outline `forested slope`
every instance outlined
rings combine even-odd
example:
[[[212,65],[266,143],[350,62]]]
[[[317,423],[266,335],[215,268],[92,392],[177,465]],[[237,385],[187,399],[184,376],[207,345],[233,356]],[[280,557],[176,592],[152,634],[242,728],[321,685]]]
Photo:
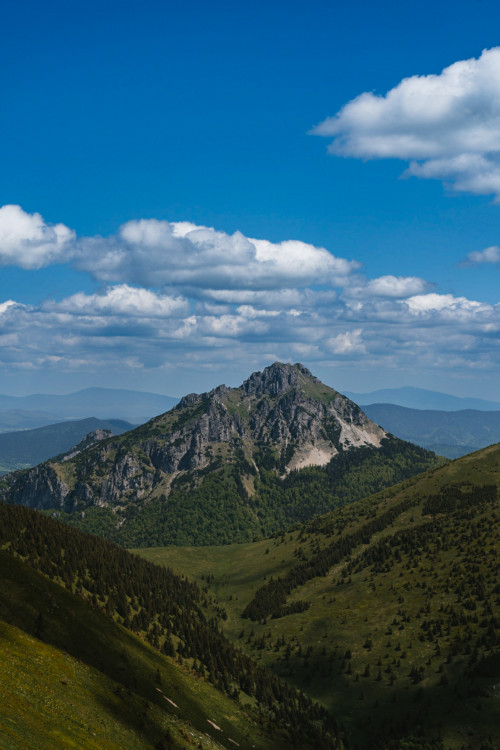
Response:
[[[337,727],[331,716],[305,696],[261,666],[229,641],[219,630],[214,613],[209,617],[205,614],[208,604],[198,586],[164,568],[153,565],[104,540],[84,534],[30,509],[0,504],[0,540],[2,572],[21,564],[34,569],[14,592],[8,578],[1,595],[3,618],[10,624],[21,628],[26,621],[22,613],[28,600],[31,611],[31,622],[28,615],[28,632],[60,648],[116,681],[125,667],[115,644],[135,642],[132,633],[138,634],[149,646],[150,660],[152,651],[176,661],[192,674],[192,701],[200,691],[203,705],[205,690],[211,691],[210,683],[237,706],[244,704],[255,734],[265,734],[260,747],[288,746],[333,748],[342,746]],[[32,576],[42,574],[57,583],[42,598],[37,594],[31,598],[38,585]],[[95,642],[98,629],[108,630],[113,625],[114,652]],[[147,688],[149,697],[154,696],[156,704],[163,705],[157,680],[156,686]],[[136,684],[130,674],[123,684],[134,691]],[[68,590],[62,594],[72,599],[61,599],[60,584]],[[234,732],[244,739],[237,725]]]
[[[289,532],[255,544],[203,550],[203,557],[194,548],[143,551],[158,562],[162,559],[201,582],[229,614],[222,625],[229,636],[276,673],[335,711],[337,718],[349,726],[355,747],[364,748],[430,747],[452,749],[497,747],[500,742],[496,685],[500,682],[500,630],[499,527],[500,449],[498,444],[313,520]]]

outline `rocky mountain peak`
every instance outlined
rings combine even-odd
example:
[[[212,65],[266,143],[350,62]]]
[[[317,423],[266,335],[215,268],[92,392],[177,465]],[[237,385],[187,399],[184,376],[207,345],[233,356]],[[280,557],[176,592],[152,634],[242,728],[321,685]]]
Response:
[[[293,365],[286,363],[276,362],[267,367],[261,372],[255,372],[241,385],[246,394],[259,397],[265,395],[276,397],[298,386],[304,377],[315,383],[319,382],[303,364],[297,363]]]
[[[122,436],[102,441],[100,435],[91,436],[87,445],[77,447],[62,459],[33,474],[33,483],[37,492],[41,492],[42,476],[49,491],[55,493],[55,477],[60,479],[62,488],[53,504],[73,509],[84,505],[119,507],[133,500],[142,503],[148,498],[167,497],[175,486],[197,485],[213,472],[232,467],[241,472],[240,481],[246,493],[252,494],[261,469],[272,470],[282,476],[309,466],[325,466],[337,453],[363,447],[378,449],[386,435],[384,430],[369,420],[359,407],[312,375],[304,365],[276,362],[259,372],[255,372],[236,389],[221,385],[204,394],[189,393],[170,411]],[[32,482],[29,474],[13,480],[12,495],[24,502],[27,497],[25,487]],[[30,494],[27,501],[35,502]]]
[[[182,397],[177,405],[177,408],[180,409],[192,406],[193,404],[197,402],[200,397],[200,394],[195,393],[191,393]]]

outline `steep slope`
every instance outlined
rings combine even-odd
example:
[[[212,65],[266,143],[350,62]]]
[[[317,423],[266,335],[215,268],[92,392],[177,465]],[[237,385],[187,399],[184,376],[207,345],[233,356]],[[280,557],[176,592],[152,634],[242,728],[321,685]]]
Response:
[[[342,749],[333,717],[233,646],[219,631],[216,620],[203,614],[209,603],[198,587],[99,538],[86,535],[29,509],[0,505],[0,631],[7,644],[0,655],[0,694],[3,700],[0,721],[0,747],[17,748],[109,747],[144,748],[232,747],[286,750],[290,747]],[[92,745],[80,739],[88,731]],[[12,679],[11,669],[16,669],[17,679]],[[37,647],[35,638],[47,645]]]
[[[396,405],[375,403],[364,407],[365,414],[389,431],[403,439],[450,458],[456,458],[500,441],[500,411],[481,411],[469,409],[458,411],[443,411],[411,409]]]
[[[499,505],[500,479],[500,445],[495,445],[316,519],[295,530],[257,543],[230,547],[144,550],[140,553],[200,581],[228,612],[222,627],[231,638],[281,676],[330,708],[353,732],[355,746],[381,748],[497,748],[500,744],[498,721],[498,685],[500,681],[500,587],[498,557],[500,552]]]
[[[39,463],[64,453],[83,440],[86,435],[97,430],[107,430],[112,435],[118,435],[133,428],[132,424],[119,420],[101,420],[91,417],[82,420],[62,422],[41,427],[31,430],[25,430],[0,434],[0,472],[4,473],[18,469],[31,467]]]
[[[242,727],[250,726],[263,747],[262,735],[251,719],[210,685],[204,684],[201,690],[199,680],[109,619],[20,562],[0,553],[0,630],[2,645],[0,652],[0,747],[10,750],[64,750],[69,747],[96,750],[151,750],[155,748],[185,749],[185,739],[190,736],[213,750],[226,746],[211,735],[207,718],[229,714],[237,727],[234,734],[243,736]],[[176,699],[178,710],[165,700],[164,694]]]
[[[58,512],[61,518],[130,546],[172,543],[200,543],[240,541],[279,529],[388,485],[436,464],[435,455],[397,440],[373,423],[353,402],[320,382],[303,366],[276,363],[259,373],[255,373],[238,388],[220,386],[209,393],[186,395],[175,408],[123,436],[107,440],[66,462],[49,462],[27,472],[6,476],[1,493],[8,502]]]

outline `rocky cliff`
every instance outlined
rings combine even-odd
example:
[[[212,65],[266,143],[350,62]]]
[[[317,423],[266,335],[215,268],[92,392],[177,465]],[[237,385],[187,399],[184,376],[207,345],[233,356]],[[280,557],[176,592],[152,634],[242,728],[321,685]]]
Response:
[[[336,456],[360,448],[378,449],[387,434],[367,417],[356,404],[321,382],[303,366],[276,363],[259,372],[255,372],[237,389],[222,385],[207,393],[186,395],[172,410],[125,434],[105,439],[61,461],[48,462],[28,471],[17,472],[4,478],[1,494],[8,501],[42,509],[60,509],[72,513],[94,507],[109,508],[120,516],[160,498],[164,501],[181,486],[186,492],[200,486],[210,475],[229,471],[236,480],[240,499],[251,498],[262,470],[271,471],[284,478],[294,470],[310,466],[325,466]]]

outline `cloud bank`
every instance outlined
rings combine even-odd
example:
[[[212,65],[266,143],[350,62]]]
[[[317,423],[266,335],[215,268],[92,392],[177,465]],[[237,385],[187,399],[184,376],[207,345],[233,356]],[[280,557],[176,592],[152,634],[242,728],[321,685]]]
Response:
[[[364,159],[394,158],[410,162],[405,175],[444,180],[453,190],[494,196],[495,202],[500,202],[500,46],[484,51],[478,59],[473,58],[456,62],[437,75],[415,76],[403,79],[399,84],[382,96],[366,91],[346,104],[335,116],[327,118],[313,129],[312,133],[334,139],[328,149],[333,154]]]
[[[0,369],[112,372],[159,371],[177,368],[226,368],[238,361],[261,364],[274,359],[302,359],[312,366],[336,363],[363,369],[386,368],[413,372],[425,369],[470,372],[480,369],[495,370],[500,363],[500,306],[437,292],[425,278],[387,275],[367,280],[358,262],[333,255],[329,250],[298,241],[271,242],[186,223],[146,219],[126,223],[111,237],[80,237],[63,225],[48,225],[39,214],[26,214],[19,206],[0,208],[0,257],[3,262],[34,270],[44,265],[65,263],[102,284],[94,293],[80,292],[28,306],[22,299],[0,300]],[[498,262],[498,247],[470,255],[470,262]]]

